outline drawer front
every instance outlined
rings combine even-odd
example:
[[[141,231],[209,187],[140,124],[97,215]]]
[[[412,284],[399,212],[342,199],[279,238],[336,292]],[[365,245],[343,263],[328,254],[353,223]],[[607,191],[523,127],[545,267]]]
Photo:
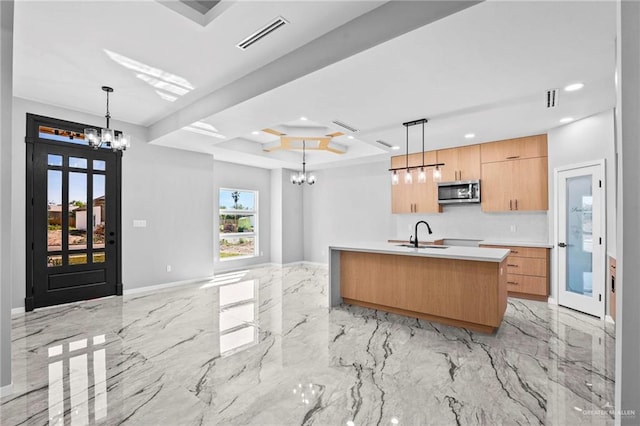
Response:
[[[526,276],[520,275],[508,274],[507,279],[507,290],[510,292],[531,294],[544,296],[548,296],[547,278],[542,277]]]
[[[547,264],[546,259],[528,258],[518,257],[510,255],[507,259],[507,270],[509,274],[528,275],[543,277],[547,277]]]
[[[508,246],[492,245],[484,245],[484,244],[480,247],[500,248],[512,250],[511,251],[510,255],[515,255],[519,257],[538,258],[542,259],[546,259],[547,255],[548,249],[544,248],[528,247]]]

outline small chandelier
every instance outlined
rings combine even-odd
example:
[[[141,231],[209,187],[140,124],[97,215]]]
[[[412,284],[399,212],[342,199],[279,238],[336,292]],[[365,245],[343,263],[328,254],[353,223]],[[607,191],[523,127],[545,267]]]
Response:
[[[106,92],[107,97],[106,108],[106,128],[102,128],[99,135],[97,128],[85,128],[84,131],[85,137],[90,147],[96,149],[100,148],[103,144],[115,151],[123,151],[130,147],[130,136],[109,128],[110,119],[111,117],[109,111],[109,93],[113,93],[114,89],[107,86],[102,86],[102,90]]]
[[[303,154],[302,171],[296,174],[292,174],[290,180],[292,184],[301,185],[306,182],[307,184],[312,185],[316,182],[316,178],[312,173],[307,177],[306,170],[306,149],[305,151],[306,145],[305,140],[303,140]]]

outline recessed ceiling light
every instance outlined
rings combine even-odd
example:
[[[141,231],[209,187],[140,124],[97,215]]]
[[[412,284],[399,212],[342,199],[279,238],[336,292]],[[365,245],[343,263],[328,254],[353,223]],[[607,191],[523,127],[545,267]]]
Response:
[[[354,139],[354,137],[350,135],[349,134],[348,139]]]
[[[401,148],[398,146],[392,146],[391,149],[394,150],[398,150]]]
[[[299,120],[303,121],[307,121],[307,118],[303,116],[299,118],[301,119]]]
[[[568,123],[573,121],[574,119],[571,117],[566,117],[561,119],[560,118],[560,123]]]
[[[252,133],[253,135],[257,135],[261,132],[257,131],[253,131]]]
[[[566,91],[576,91],[581,89],[585,86],[584,85],[583,83],[575,83],[573,84],[568,85],[563,89]]]
[[[463,136],[467,139],[470,139],[475,137],[475,134],[473,133],[468,133]]]

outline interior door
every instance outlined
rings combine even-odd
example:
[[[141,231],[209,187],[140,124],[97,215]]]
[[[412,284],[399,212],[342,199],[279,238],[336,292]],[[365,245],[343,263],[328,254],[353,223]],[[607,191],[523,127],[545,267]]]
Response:
[[[557,256],[559,292],[558,297],[559,304],[600,318],[604,316],[605,261],[604,188],[604,164],[593,165],[557,171]]]
[[[120,153],[115,153],[108,149],[93,149],[85,145],[82,133],[85,125],[29,115],[27,134],[27,247],[27,276],[26,309],[31,310],[35,308],[118,294],[122,294],[120,274]]]

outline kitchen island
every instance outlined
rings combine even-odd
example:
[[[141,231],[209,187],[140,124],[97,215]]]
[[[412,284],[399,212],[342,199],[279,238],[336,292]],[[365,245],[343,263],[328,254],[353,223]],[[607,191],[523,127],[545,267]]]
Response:
[[[434,246],[423,248],[406,247],[387,243],[368,243],[364,244],[342,244],[329,247],[330,280],[329,303],[331,307],[345,303],[399,314],[466,328],[491,334],[500,326],[506,309],[507,292],[506,283],[506,259],[510,250],[491,248],[447,246]]]

